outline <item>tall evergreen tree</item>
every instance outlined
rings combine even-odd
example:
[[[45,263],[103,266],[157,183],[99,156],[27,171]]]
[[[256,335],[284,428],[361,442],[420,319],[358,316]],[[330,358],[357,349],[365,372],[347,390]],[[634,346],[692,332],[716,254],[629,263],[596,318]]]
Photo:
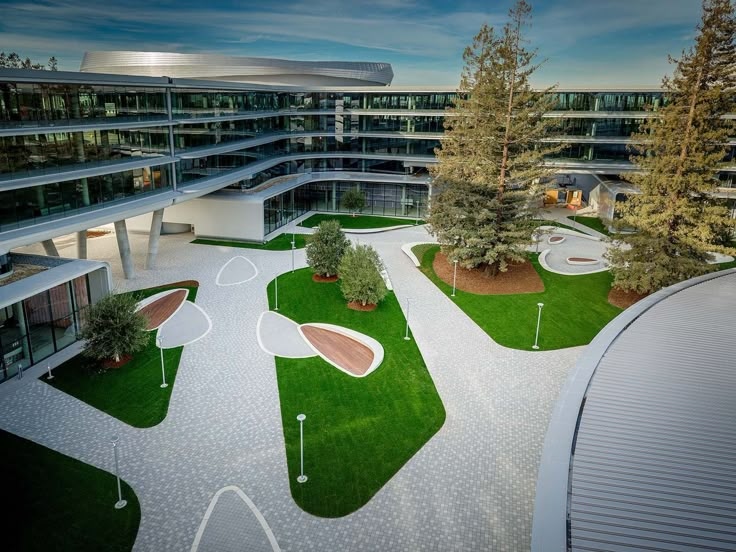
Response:
[[[610,253],[615,287],[640,293],[648,293],[708,271],[708,251],[724,250],[718,245],[734,224],[724,203],[715,199],[712,194],[717,186],[716,174],[727,153],[727,142],[734,129],[733,123],[722,118],[726,113],[734,111],[736,96],[736,23],[731,0],[704,0],[702,20],[698,26],[695,46],[684,52],[676,64],[673,77],[663,79],[663,86],[669,101],[657,114],[657,118],[650,118],[632,138],[637,144],[631,159],[642,172],[627,177],[642,191],[621,205],[622,217],[616,225],[636,229],[635,233],[622,236]]]
[[[435,192],[432,196],[429,222],[449,259],[457,259],[464,268],[483,267],[489,276],[506,270],[508,262],[525,260],[525,247],[530,243],[531,221],[541,201],[541,182],[552,173],[543,166],[543,156],[559,148],[540,141],[549,136],[555,121],[542,118],[543,113],[552,110],[556,102],[552,88],[534,91],[528,81],[539,65],[535,62],[537,51],[525,48],[524,31],[530,21],[532,7],[524,0],[519,0],[509,13],[509,21],[499,34],[485,23],[463,54],[464,64],[457,100],[445,119],[445,133],[441,149],[435,150],[439,163],[432,171]]]

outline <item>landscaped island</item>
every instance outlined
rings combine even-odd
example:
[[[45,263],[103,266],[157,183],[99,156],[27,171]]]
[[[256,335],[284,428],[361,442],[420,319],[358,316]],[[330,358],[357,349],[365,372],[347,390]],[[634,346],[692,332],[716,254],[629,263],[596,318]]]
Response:
[[[311,228],[318,226],[323,220],[337,220],[343,229],[373,229],[386,228],[398,226],[414,225],[417,221],[413,218],[403,218],[363,215],[354,216],[345,214],[315,214],[302,221],[299,225],[304,227]],[[423,224],[426,222],[420,219],[418,224]]]
[[[405,319],[395,296],[390,292],[372,313],[348,309],[338,283],[315,283],[309,268],[278,276],[279,313],[298,323],[320,322],[334,324],[363,333],[379,341],[385,352],[384,360],[374,372],[362,378],[357,378],[340,371],[319,357],[292,359],[276,357],[276,365],[291,492],[296,503],[308,513],[325,517],[345,516],[363,506],[441,427],[445,418],[444,408],[415,341],[404,339]],[[306,414],[304,425],[304,462],[308,482],[297,483],[300,467],[300,435],[297,414]],[[274,307],[274,281],[268,285],[269,304]]]
[[[191,244],[231,247],[251,249],[257,249],[273,251],[279,251],[290,250],[292,247],[291,243],[293,237],[296,249],[304,248],[306,243],[306,235],[302,234],[297,234],[285,233],[277,236],[264,244],[230,240],[212,239],[198,238],[192,241]]]

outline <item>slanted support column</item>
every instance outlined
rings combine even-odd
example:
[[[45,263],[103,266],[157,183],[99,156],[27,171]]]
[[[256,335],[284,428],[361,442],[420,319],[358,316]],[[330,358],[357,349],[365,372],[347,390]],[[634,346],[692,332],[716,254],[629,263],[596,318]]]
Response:
[[[78,259],[87,259],[87,230],[78,231],[76,236],[77,254]]]
[[[131,279],[135,277],[135,273],[133,263],[126,224],[126,220],[115,221],[114,225],[123,271],[126,279]]]
[[[52,256],[59,257],[58,251],[52,239],[43,240],[42,244],[47,255]]]
[[[146,263],[146,269],[150,270],[155,268],[160,236],[163,219],[164,209],[160,209],[153,212],[149,237],[148,253]]]

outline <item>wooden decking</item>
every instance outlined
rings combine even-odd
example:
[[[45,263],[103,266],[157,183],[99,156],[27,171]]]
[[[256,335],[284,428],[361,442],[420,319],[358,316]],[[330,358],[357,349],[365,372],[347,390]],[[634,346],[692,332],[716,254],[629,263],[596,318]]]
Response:
[[[188,290],[176,290],[167,295],[156,300],[137,311],[147,317],[148,321],[147,330],[152,330],[157,328],[167,320],[179,307],[187,298]]]
[[[348,336],[326,329],[308,325],[301,325],[302,333],[316,349],[333,362],[354,375],[361,376],[367,372],[374,359],[373,351],[367,346]]]

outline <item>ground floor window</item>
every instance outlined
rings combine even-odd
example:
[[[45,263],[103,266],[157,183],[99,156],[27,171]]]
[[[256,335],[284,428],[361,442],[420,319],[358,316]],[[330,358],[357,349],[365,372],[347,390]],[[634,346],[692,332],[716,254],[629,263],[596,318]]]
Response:
[[[345,192],[357,186],[366,196],[366,206],[361,212],[365,214],[388,216],[401,216],[419,218],[425,216],[428,204],[428,186],[423,184],[404,184],[336,181],[326,181],[324,182],[311,182],[268,199],[264,203],[264,235],[268,234],[310,211],[318,211],[345,213],[349,211],[342,205],[342,197]]]
[[[0,309],[0,381],[16,376],[21,365],[24,369],[43,360],[78,340],[84,321],[86,309],[90,301],[87,275],[83,275],[26,299]]]

